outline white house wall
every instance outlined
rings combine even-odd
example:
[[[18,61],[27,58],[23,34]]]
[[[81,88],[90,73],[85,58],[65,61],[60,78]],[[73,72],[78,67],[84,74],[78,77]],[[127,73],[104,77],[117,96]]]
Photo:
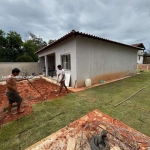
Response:
[[[78,87],[83,86],[85,85],[84,81],[88,78],[92,79],[92,83],[99,83],[100,79],[107,80],[105,81],[120,78],[129,75],[135,74],[136,72],[137,55],[137,51],[136,49],[120,45],[98,40],[85,37],[77,36],[76,46],[77,52],[77,57],[76,55],[77,61],[77,85]]]
[[[75,37],[71,37],[73,38],[70,38],[66,40],[61,43],[56,45],[57,46],[50,47],[50,48],[43,51],[39,53],[38,54],[39,57],[44,57],[42,56],[48,55],[54,53],[55,53],[55,67],[58,67],[56,66],[60,64],[61,64],[61,55],[66,54],[70,54],[71,58],[71,70],[67,70],[64,72],[71,74],[71,86],[74,86],[76,78],[76,42]],[[58,68],[54,68],[56,69]]]
[[[137,63],[139,64],[143,64],[143,56],[142,55],[138,55],[137,58]]]
[[[143,50],[139,50],[137,53],[137,63],[139,64],[143,64],[143,58],[144,60],[143,55],[144,54]]]

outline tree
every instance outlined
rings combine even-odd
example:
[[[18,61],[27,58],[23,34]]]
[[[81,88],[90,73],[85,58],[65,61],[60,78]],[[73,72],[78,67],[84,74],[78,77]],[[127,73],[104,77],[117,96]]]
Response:
[[[28,32],[28,39],[24,42],[23,46],[24,52],[24,54],[31,56],[31,57],[34,61],[38,61],[38,55],[34,53],[38,50],[41,49],[46,46],[47,46],[47,44],[42,38],[38,37],[32,33],[30,32]]]
[[[31,56],[32,60],[33,58],[33,61],[37,62],[35,61],[38,61],[38,57],[36,53],[35,55],[35,53],[37,49],[36,45],[31,41],[29,40],[30,41],[25,41],[23,45],[24,54]]]
[[[6,54],[5,53],[4,48],[0,47],[0,62],[5,62],[6,58],[5,59]]]
[[[56,39],[52,40],[51,38],[48,42],[48,44],[51,44],[56,41]]]
[[[5,35],[4,31],[0,30],[0,61],[9,62],[18,61],[16,60],[19,55],[23,54],[22,47],[23,42],[22,41],[21,37],[17,32],[13,31],[9,31],[5,37]]]
[[[150,48],[148,49],[144,52],[143,58],[144,57],[143,63],[145,64],[149,64],[150,62]]]
[[[150,56],[150,47],[148,50],[147,48],[147,52]]]
[[[22,39],[20,35],[21,34],[16,33],[18,32],[13,31],[9,31],[7,34],[6,40],[7,44],[7,48],[8,47],[12,49],[17,50],[21,49],[21,47],[23,44]]]
[[[3,62],[13,62],[26,60],[31,61],[38,61],[38,57],[37,54],[35,54],[36,51],[46,46],[47,46],[47,44],[42,38],[38,37],[30,32],[28,34],[29,39],[28,39],[24,42],[23,42],[21,37],[18,33],[14,31],[9,31],[6,35],[5,32],[2,30],[0,30],[0,61]]]
[[[9,31],[7,34],[6,41],[6,45],[7,51],[9,48],[9,53],[11,50],[10,57],[11,55],[11,59],[9,60],[16,61],[17,61],[17,57],[23,54],[22,45],[23,47],[23,42],[21,37],[20,34],[16,33],[18,32],[13,31]]]
[[[2,30],[0,30],[0,48],[4,48],[6,44],[5,32]]]
[[[5,50],[6,43],[5,32],[2,30],[0,30],[0,62],[1,62],[5,61],[6,57],[5,59],[6,54],[4,53],[6,53]]]
[[[38,37],[32,33],[31,32],[27,33],[29,34],[29,40],[26,40],[31,42],[35,45],[36,49],[35,51],[36,51],[43,48],[43,47],[47,46],[47,43],[45,41],[44,42],[42,38]]]
[[[19,56],[17,59],[18,62],[33,62],[35,60],[31,59],[33,58],[29,56],[24,54],[24,55]]]

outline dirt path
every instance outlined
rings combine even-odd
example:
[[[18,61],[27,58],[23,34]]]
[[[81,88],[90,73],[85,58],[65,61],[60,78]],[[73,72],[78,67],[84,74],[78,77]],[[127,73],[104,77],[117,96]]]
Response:
[[[37,91],[26,81],[21,81],[23,82],[18,82],[18,89],[20,92],[21,97],[23,97],[24,101],[23,99],[22,107],[25,110],[24,113],[20,114],[12,115],[11,117],[7,118],[6,115],[7,117],[6,110],[4,113],[4,110],[7,106],[8,105],[8,101],[6,95],[5,96],[6,85],[0,85],[0,126],[5,123],[10,122],[28,114],[32,113],[32,105],[42,101],[45,101]],[[55,91],[56,89],[56,85],[53,84],[43,79],[40,79],[32,81],[33,85],[40,91],[42,95],[46,97],[46,100],[53,100],[59,97],[56,96],[57,92]],[[60,96],[62,96],[66,95],[65,91],[63,88],[62,93]],[[58,87],[57,87],[58,90],[60,88]],[[15,109],[14,111],[16,111]]]

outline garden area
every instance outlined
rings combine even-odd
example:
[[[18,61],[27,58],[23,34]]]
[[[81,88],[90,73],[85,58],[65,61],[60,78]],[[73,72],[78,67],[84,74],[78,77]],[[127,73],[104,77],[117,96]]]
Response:
[[[31,97],[22,96],[26,97],[25,110],[30,107],[30,113],[24,115],[14,119],[10,122],[9,120],[1,121],[0,136],[0,140],[1,150],[12,149],[10,150],[15,150],[17,149],[22,150],[28,147],[49,135],[64,127],[74,121],[80,118],[90,112],[96,109],[108,115],[121,121],[131,127],[143,133],[148,136],[150,136],[150,102],[149,97],[150,85],[150,73],[144,71],[139,74],[135,76],[111,83],[96,87],[92,88],[76,93],[62,94],[62,96],[58,98],[54,96],[55,92],[53,93],[48,89],[49,85],[44,81],[39,84],[37,80],[35,84],[39,87],[42,87],[42,94],[47,95],[46,100],[44,100],[31,89],[25,89],[25,85],[22,85],[22,91],[26,90],[26,94]],[[133,94],[138,91],[148,84],[148,86],[123,103],[115,107],[115,105],[129,97]],[[55,87],[51,90],[55,91]],[[44,85],[47,87],[42,86]]]

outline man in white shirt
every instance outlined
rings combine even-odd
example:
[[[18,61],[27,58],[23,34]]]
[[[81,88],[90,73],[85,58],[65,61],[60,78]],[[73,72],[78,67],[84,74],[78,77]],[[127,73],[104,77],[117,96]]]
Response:
[[[64,68],[63,70],[61,65],[58,65],[57,67],[59,71],[58,78],[60,85],[60,90],[58,94],[58,96],[59,96],[61,92],[63,87],[65,87],[65,88],[68,94],[68,90],[65,84],[65,73]]]

